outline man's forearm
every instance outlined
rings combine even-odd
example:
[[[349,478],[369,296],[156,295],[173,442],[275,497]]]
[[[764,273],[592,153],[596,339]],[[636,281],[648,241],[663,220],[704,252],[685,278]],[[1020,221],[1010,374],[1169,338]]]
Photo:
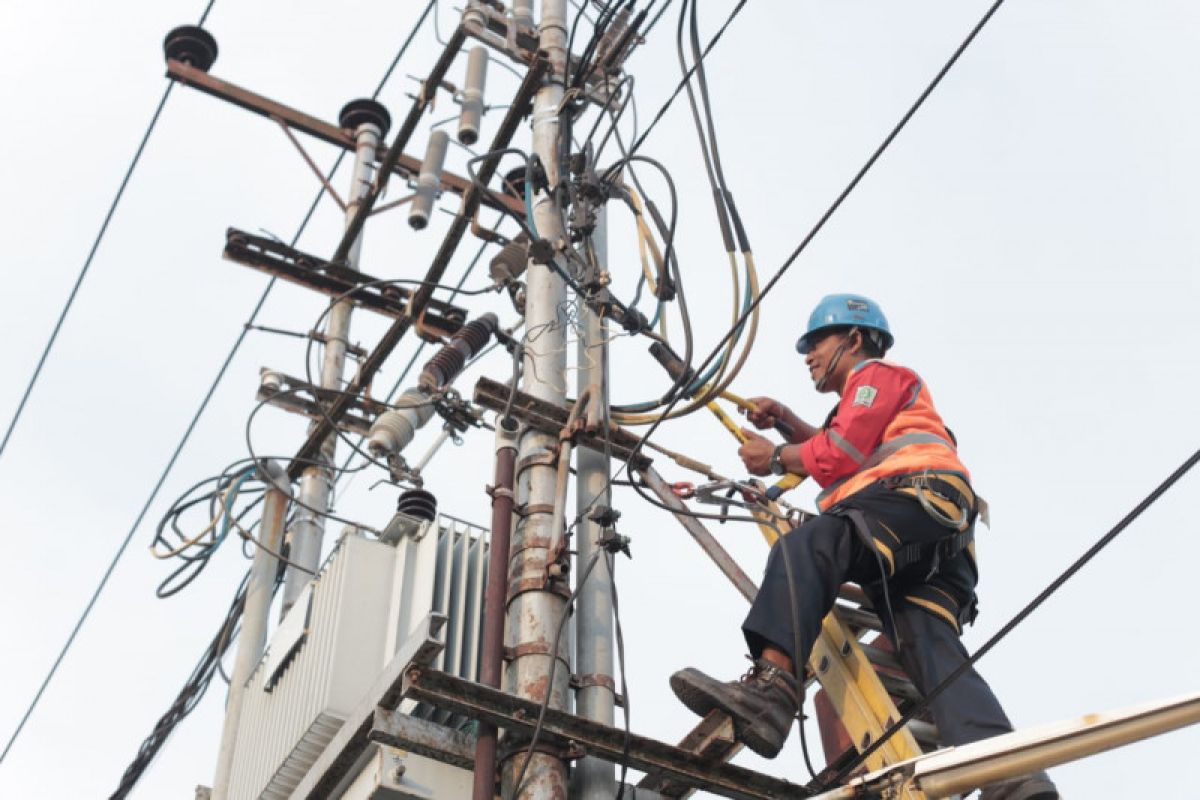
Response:
[[[793,444],[799,444],[806,441],[819,432],[819,428],[810,425],[800,418],[790,409],[785,407],[782,421],[790,428],[790,435],[786,436],[787,440]]]

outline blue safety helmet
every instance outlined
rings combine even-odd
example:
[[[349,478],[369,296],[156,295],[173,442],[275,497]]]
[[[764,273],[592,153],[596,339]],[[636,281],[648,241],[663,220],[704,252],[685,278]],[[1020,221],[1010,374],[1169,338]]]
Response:
[[[825,297],[818,303],[810,316],[806,332],[800,337],[796,344],[797,351],[802,354],[807,354],[812,348],[816,334],[829,328],[844,327],[856,327],[867,332],[876,332],[876,341],[885,351],[892,346],[894,339],[889,329],[887,320],[878,304],[864,296],[852,294],[833,294]]]

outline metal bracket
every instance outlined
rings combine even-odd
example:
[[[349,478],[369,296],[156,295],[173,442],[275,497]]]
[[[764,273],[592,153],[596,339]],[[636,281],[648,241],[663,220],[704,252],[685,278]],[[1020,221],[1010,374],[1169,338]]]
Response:
[[[301,132],[353,153],[358,144],[348,131],[213,76],[188,64],[170,58],[167,62],[167,77],[250,111],[272,119],[292,130]],[[524,203],[519,199],[497,193],[490,193],[480,199],[484,205],[518,214],[524,214]],[[444,171],[441,176],[441,189],[462,195],[473,183],[467,178]],[[419,174],[421,163],[419,159],[402,153],[397,159],[392,171],[405,178]],[[382,161],[388,148],[381,142],[376,156]]]
[[[599,673],[592,673],[588,674],[574,674],[570,676],[569,685],[576,690],[594,687],[601,687],[610,691],[613,695],[615,704],[619,707],[624,708],[624,697],[617,690],[614,678],[610,675]]]
[[[558,437],[569,420],[569,413],[566,409],[541,400],[518,390],[514,393],[510,413],[530,428]],[[630,462],[630,466],[637,471],[650,466],[651,460],[639,451],[635,452],[641,438],[614,424],[610,429],[608,439],[613,457]],[[475,403],[490,410],[502,412],[509,406],[510,387],[485,377],[476,382],[474,397]],[[602,453],[606,448],[606,437],[603,431],[588,431],[584,429],[577,434],[576,443]]]
[[[325,415],[324,408],[343,393],[321,387],[277,371],[263,368],[261,372],[263,379],[256,394],[258,400],[313,419],[323,419]],[[354,396],[347,411],[338,421],[339,429],[367,436],[374,418],[387,409],[385,405],[361,396]]]
[[[332,297],[344,297],[358,306],[394,319],[405,316],[413,292],[402,285],[384,284],[370,275],[321,259],[269,238],[231,228],[226,231],[226,244],[222,255],[225,259],[259,270]],[[442,301],[430,300],[423,314],[423,328],[417,332],[428,341],[437,342],[454,333],[463,326],[467,313],[465,309]]]
[[[674,783],[741,800],[795,800],[812,797],[812,793],[804,787],[735,765],[709,762],[699,755],[671,745],[605,725],[552,708],[546,710],[541,723],[540,742],[566,751],[577,748],[590,755],[616,764],[626,760],[630,768],[667,777]],[[413,664],[405,673],[404,693],[407,698],[432,704],[442,709],[493,724],[521,737],[530,737],[539,719],[540,703]]]

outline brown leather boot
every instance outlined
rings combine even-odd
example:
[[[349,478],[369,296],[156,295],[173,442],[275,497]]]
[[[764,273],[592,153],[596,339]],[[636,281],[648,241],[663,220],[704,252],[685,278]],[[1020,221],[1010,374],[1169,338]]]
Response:
[[[757,660],[748,672],[737,681],[720,682],[691,667],[677,672],[670,679],[671,688],[684,705],[701,717],[718,708],[731,716],[737,738],[753,751],[767,758],[774,758],[782,748],[799,709],[799,697],[794,676],[765,661]]]
[[[1034,774],[1012,779],[985,787],[981,791],[979,800],[1061,800],[1061,796],[1045,771]]]

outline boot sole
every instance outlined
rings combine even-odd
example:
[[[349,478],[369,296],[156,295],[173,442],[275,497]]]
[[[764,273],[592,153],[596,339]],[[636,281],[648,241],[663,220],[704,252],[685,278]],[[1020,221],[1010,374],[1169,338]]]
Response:
[[[672,676],[670,680],[671,687],[678,699],[692,712],[703,718],[714,711],[721,711],[729,715],[733,723],[736,739],[757,754],[766,758],[773,758],[778,755],[787,737],[788,730],[769,738],[759,728],[770,725],[755,712],[735,704],[719,702],[705,686],[712,680],[701,674],[689,675],[686,671]]]

